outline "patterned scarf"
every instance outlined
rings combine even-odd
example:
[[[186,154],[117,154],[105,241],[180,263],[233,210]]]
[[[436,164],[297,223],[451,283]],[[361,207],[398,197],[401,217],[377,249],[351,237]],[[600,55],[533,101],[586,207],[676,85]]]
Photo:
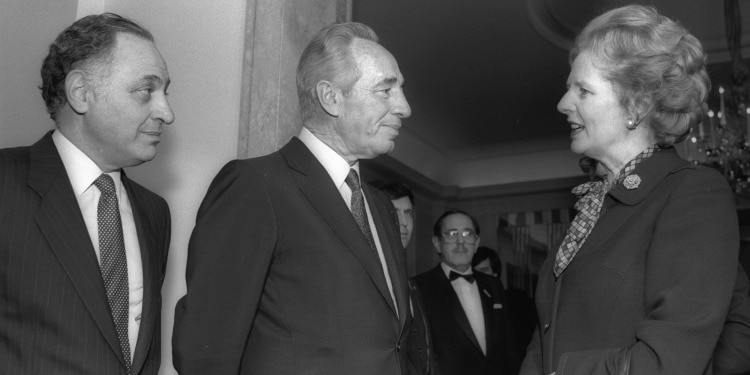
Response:
[[[623,181],[627,176],[631,174],[637,165],[646,159],[652,156],[654,152],[660,150],[657,145],[652,145],[628,162],[625,166],[612,181],[608,182],[606,177],[602,180],[587,182],[576,187],[571,191],[579,198],[574,207],[578,212],[572,222],[556,255],[553,268],[555,277],[558,277],[573,259],[593,229],[599,217],[606,194],[610,189]]]

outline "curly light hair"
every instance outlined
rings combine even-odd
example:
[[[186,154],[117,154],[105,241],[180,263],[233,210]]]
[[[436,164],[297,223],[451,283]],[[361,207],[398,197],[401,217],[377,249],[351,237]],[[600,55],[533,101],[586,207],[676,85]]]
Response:
[[[700,122],[703,104],[707,98],[711,84],[705,66],[706,58],[701,43],[682,25],[658,13],[654,7],[630,5],[608,11],[589,22],[576,39],[569,56],[570,63],[583,51],[590,52],[594,57],[595,64],[605,72],[605,77],[613,83],[619,95],[621,106],[637,114],[637,122],[651,126],[660,146],[669,146],[684,139],[689,133],[691,128]]]

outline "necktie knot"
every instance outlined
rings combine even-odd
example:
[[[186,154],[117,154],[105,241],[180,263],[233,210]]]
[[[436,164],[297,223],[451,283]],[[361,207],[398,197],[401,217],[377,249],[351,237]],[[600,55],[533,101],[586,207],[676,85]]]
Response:
[[[473,274],[461,274],[454,271],[450,271],[449,276],[449,281],[453,281],[459,278],[463,278],[470,283],[472,283],[476,280]]]
[[[355,169],[351,168],[349,172],[345,180],[345,181],[347,185],[351,190],[353,192],[359,191],[361,188],[359,178],[357,173]]]
[[[115,187],[114,182],[111,176],[107,174],[102,174],[94,181],[94,185],[99,189],[102,194],[109,195],[115,195]]]
[[[593,219],[600,211],[604,201],[604,199],[611,186],[603,181],[598,181],[594,182],[588,182],[578,186],[573,189],[573,193],[577,195],[578,199],[574,206],[576,210],[585,214]]]

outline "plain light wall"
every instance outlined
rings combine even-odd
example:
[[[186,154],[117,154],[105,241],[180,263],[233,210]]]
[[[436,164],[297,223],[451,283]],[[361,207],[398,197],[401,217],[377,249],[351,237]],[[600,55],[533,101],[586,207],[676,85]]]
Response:
[[[60,31],[74,21],[77,9],[75,1],[20,0],[0,0],[0,148],[26,146],[34,143],[48,131],[54,128],[54,123],[46,112],[45,105],[38,88],[41,84],[40,68],[49,46]]]

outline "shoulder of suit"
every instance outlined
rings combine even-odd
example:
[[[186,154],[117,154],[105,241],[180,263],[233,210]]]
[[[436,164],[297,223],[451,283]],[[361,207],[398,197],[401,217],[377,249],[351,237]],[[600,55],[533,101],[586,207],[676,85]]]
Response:
[[[241,159],[235,159],[228,162],[224,165],[223,170],[233,170],[237,171],[250,170],[254,170],[263,171],[275,169],[284,164],[284,160],[279,151],[277,151],[270,154],[253,158]]]
[[[692,164],[679,157],[673,149],[666,149],[656,153],[650,158],[638,165],[629,178],[637,181],[636,185],[626,186],[625,182],[621,182],[610,191],[610,195],[619,201],[627,205],[636,205],[656,193],[663,195],[673,191],[683,189],[728,190],[729,188],[724,177],[717,170],[705,166]]]
[[[428,277],[427,272],[413,276],[410,279],[415,286],[419,288],[420,287],[425,283],[427,282]]]
[[[27,165],[30,159],[30,147],[25,146],[23,147],[17,147],[0,149],[0,164],[4,167],[12,167],[16,165],[22,164]]]
[[[498,287],[498,288],[502,285],[499,279],[495,277],[485,274],[481,272],[474,272],[475,279],[479,281],[478,282],[489,286]]]
[[[137,195],[139,200],[147,200],[152,203],[149,205],[161,205],[167,207],[168,205],[165,199],[156,193],[141,185],[135,181],[129,178],[125,177],[123,178],[128,180],[122,182],[127,184],[129,188],[131,193]]]
[[[395,214],[395,210],[389,197],[383,192],[373,186],[369,186],[368,190],[370,194],[368,194],[368,199],[372,200],[381,204],[386,208],[391,211]]]
[[[245,159],[237,159],[231,160],[224,164],[220,170],[216,174],[211,184],[212,188],[217,184],[222,185],[232,184],[242,181],[252,184],[256,183],[260,179],[264,179],[264,175],[271,175],[278,174],[283,162],[278,156],[278,152],[260,157]]]
[[[434,282],[436,278],[439,274],[437,274],[438,271],[443,272],[439,263],[438,266],[420,274],[416,275],[411,278],[418,287],[423,288],[428,285]]]

